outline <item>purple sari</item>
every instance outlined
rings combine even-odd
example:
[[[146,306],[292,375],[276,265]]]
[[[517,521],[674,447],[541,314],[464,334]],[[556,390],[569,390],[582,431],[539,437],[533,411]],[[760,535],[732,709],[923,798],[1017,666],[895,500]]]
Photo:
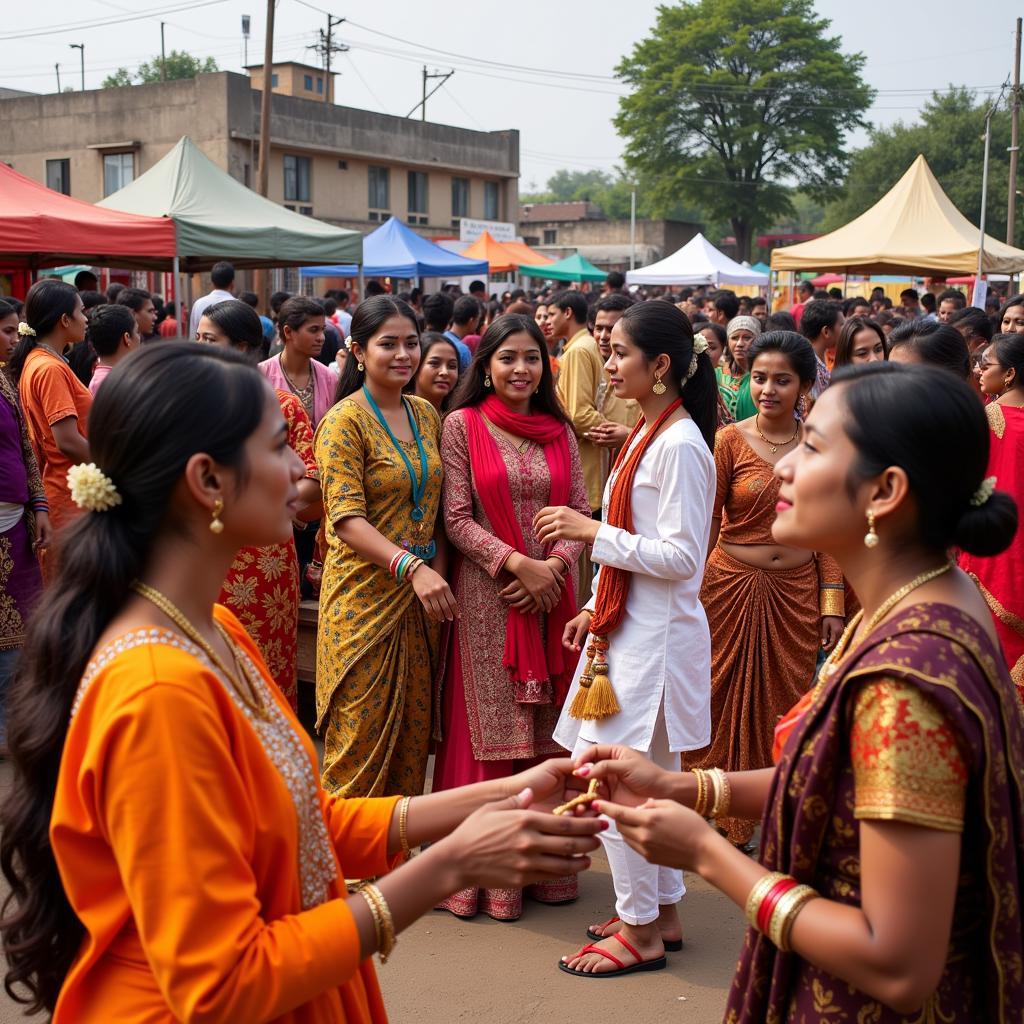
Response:
[[[1024,939],[1021,916],[1024,893],[1024,717],[1004,661],[978,623],[953,606],[922,603],[881,625],[846,657],[789,736],[777,768],[763,822],[761,861],[766,868],[790,873],[829,899],[851,905],[860,905],[859,822],[853,815],[854,792],[849,740],[852,703],[860,681],[887,676],[919,688],[942,710],[967,761],[967,786],[960,873],[949,951],[939,986],[919,1013],[906,1017],[796,955],[781,953],[767,938],[748,928],[727,1006],[725,1024],[902,1024],[907,1020],[928,1024],[1017,1024],[1024,1020]]]

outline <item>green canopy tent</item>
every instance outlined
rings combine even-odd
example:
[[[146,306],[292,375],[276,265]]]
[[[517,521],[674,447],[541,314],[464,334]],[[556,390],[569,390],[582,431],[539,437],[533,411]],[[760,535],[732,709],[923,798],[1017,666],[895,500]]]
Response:
[[[607,277],[607,272],[599,269],[577,252],[559,261],[544,265],[524,265],[519,267],[520,274],[536,278],[566,281],[602,281]]]
[[[227,260],[239,268],[363,263],[361,233],[340,228],[290,210],[257,194],[215,164],[185,135],[166,156],[128,185],[99,202],[98,206],[124,211],[171,218],[175,226],[178,261],[183,272],[196,272],[210,269],[216,261]]]

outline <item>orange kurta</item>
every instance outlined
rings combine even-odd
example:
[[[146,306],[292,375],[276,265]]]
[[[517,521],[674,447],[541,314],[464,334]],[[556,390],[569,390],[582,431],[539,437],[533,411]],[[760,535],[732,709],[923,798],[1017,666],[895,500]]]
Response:
[[[231,691],[202,654],[176,634],[157,627],[136,631],[99,651],[84,676],[66,738],[51,823],[51,843],[68,898],[87,931],[81,951],[64,984],[53,1019],[56,1024],[168,1024],[174,1021],[201,1021],[205,1024],[357,1024],[387,1020],[371,961],[362,961],[355,922],[345,903],[342,864],[349,877],[372,877],[388,871],[387,836],[396,798],[336,800],[319,788],[315,749],[270,679],[256,647],[231,611],[217,605],[216,615],[266,680],[264,699],[275,703],[295,734],[290,788]],[[327,830],[320,847],[311,845],[315,830],[300,828],[300,805],[293,796],[297,777],[308,779],[313,821],[321,814]],[[310,865],[325,848],[328,859],[320,903],[303,910]]]

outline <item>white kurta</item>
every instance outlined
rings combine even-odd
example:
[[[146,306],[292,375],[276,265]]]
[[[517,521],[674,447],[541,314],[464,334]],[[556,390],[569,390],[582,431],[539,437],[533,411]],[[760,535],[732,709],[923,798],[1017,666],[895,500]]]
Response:
[[[605,744],[619,743],[648,752],[659,712],[663,705],[669,745],[674,752],[698,749],[710,743],[710,636],[707,620],[699,598],[709,537],[716,483],[714,458],[693,420],[685,417],[667,428],[654,439],[637,469],[632,496],[633,533],[602,523],[591,554],[596,563],[632,572],[623,622],[609,637],[609,674],[621,711],[600,721],[578,721],[567,714],[586,663],[585,648],[554,734],[554,740],[571,752],[580,740]],[[594,578],[594,591],[586,607],[593,609],[600,572]],[[614,477],[608,481],[604,494],[605,513]]]

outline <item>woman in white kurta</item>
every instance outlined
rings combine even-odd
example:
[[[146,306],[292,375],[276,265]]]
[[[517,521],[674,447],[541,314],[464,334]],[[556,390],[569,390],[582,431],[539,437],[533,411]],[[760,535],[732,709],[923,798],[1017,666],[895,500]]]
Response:
[[[593,743],[627,745],[645,753],[662,768],[679,771],[679,753],[706,745],[710,734],[710,634],[699,596],[715,495],[715,467],[711,451],[716,421],[717,389],[711,365],[699,341],[695,352],[692,331],[685,316],[668,303],[643,303],[629,309],[612,331],[612,352],[607,365],[617,397],[637,399],[644,415],[605,488],[603,523],[592,522],[568,508],[544,509],[534,523],[539,539],[572,538],[593,544],[593,560],[601,566],[590,601],[566,629],[565,644],[579,652],[600,598],[601,576],[613,568],[630,574],[621,618],[608,637],[607,666],[620,711],[600,720],[577,720],[570,712],[587,659],[582,657],[553,738],[567,749],[578,753]],[[655,969],[665,966],[664,950],[681,948],[681,927],[676,908],[684,892],[681,872],[649,865],[627,847],[613,826],[602,835],[616,890],[616,918],[587,932],[595,943],[563,960],[562,968],[574,974],[591,975]],[[631,529],[609,523],[609,504],[632,453],[645,444],[626,501],[632,517]]]

